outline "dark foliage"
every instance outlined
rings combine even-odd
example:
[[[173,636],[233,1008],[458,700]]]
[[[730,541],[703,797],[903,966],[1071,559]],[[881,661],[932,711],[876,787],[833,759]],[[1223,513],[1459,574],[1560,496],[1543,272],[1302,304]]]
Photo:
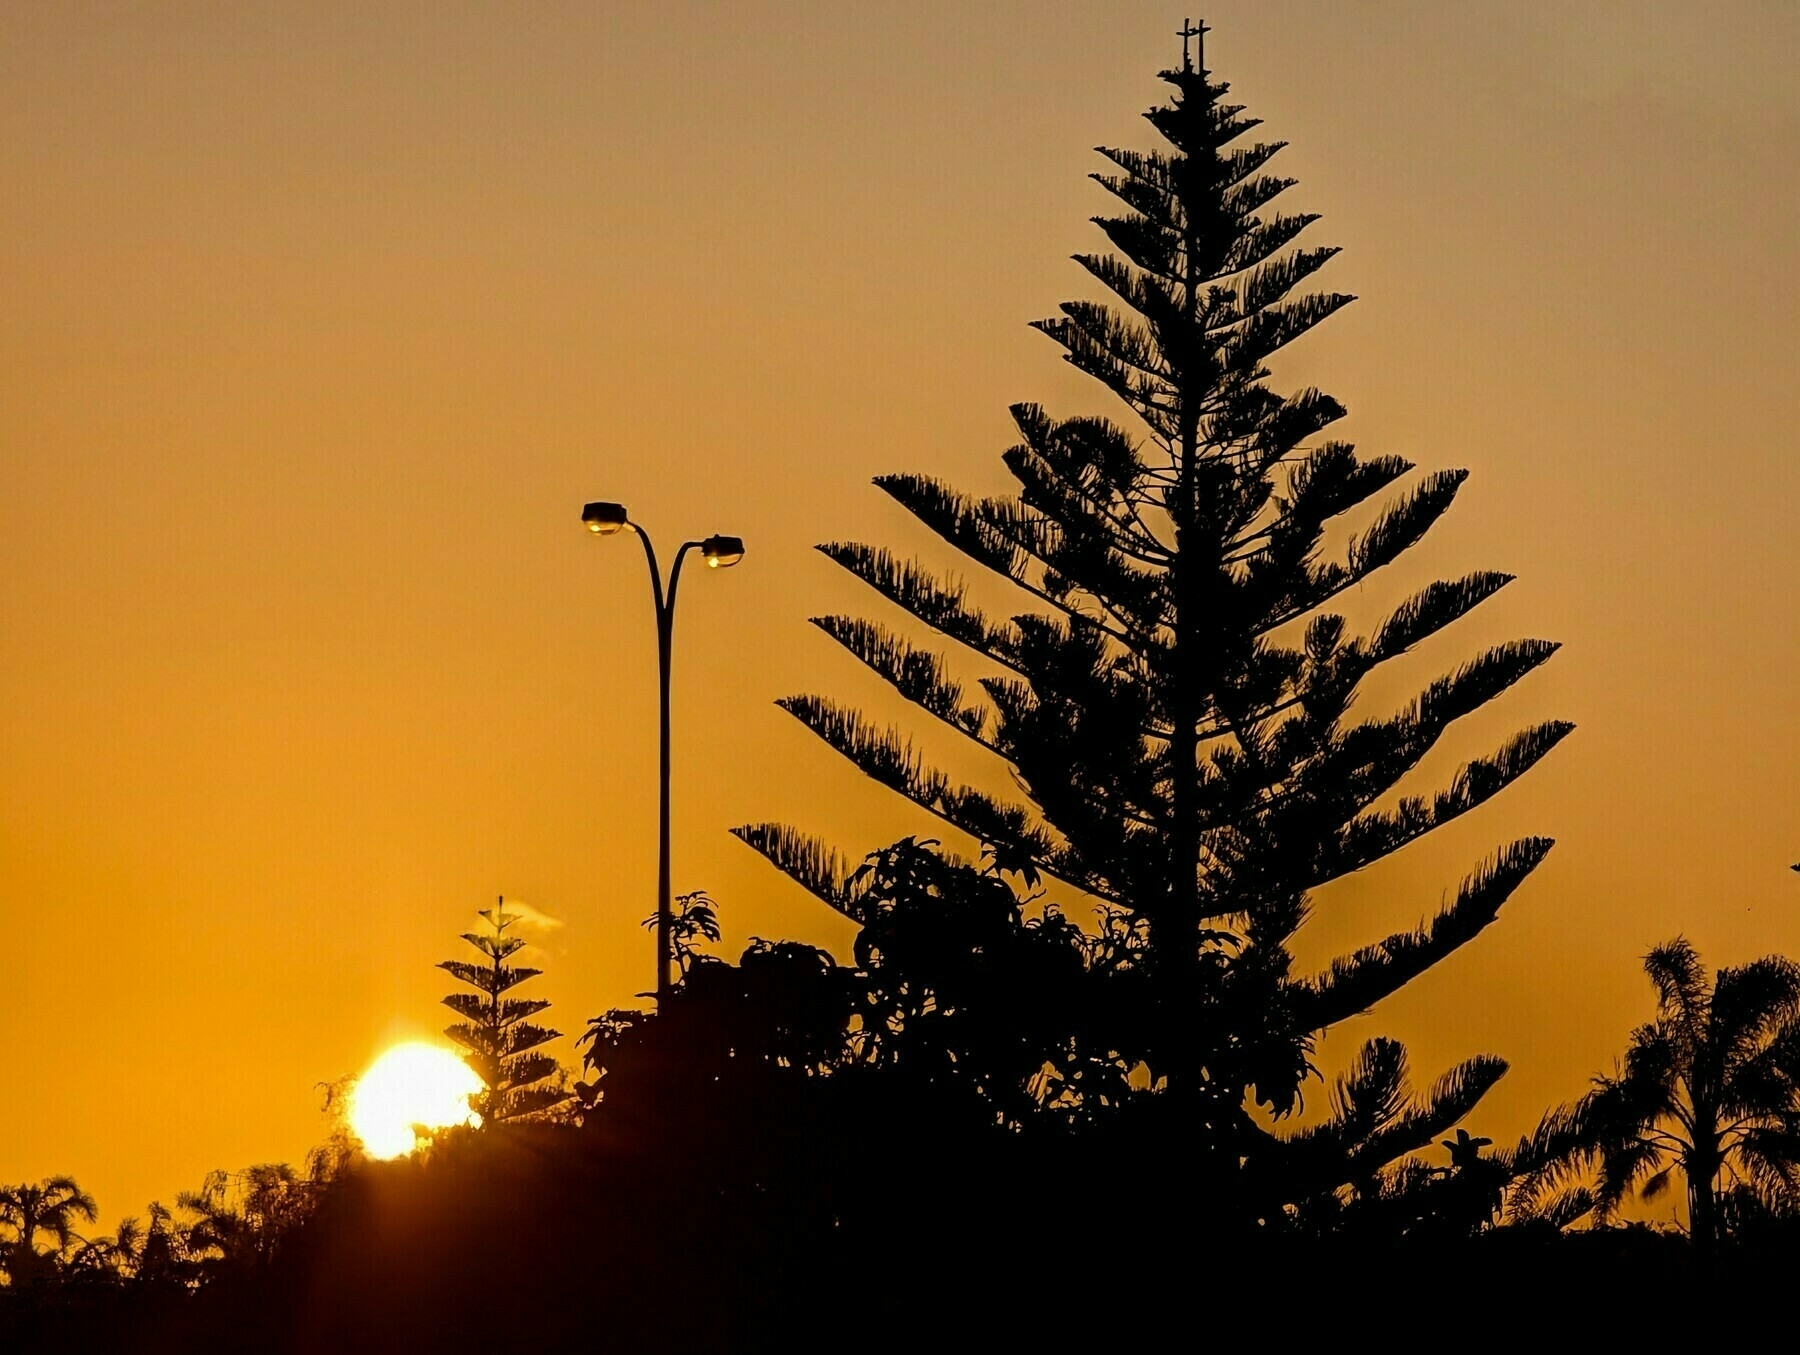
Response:
[[[1800,1221],[1765,1210],[1734,1219],[1716,1272],[1698,1264],[1687,1237],[1637,1226],[1568,1233],[1546,1213],[1504,1225],[1498,1210],[1516,1161],[1462,1130],[1441,1141],[1441,1166],[1392,1153],[1424,1148],[1467,1090],[1411,1095],[1399,1047],[1376,1041],[1334,1089],[1334,1133],[1294,1137],[1291,1151],[1324,1155],[1317,1179],[1353,1185],[1317,1191],[1264,1228],[1244,1227],[1241,1201],[1194,1208],[1167,1187],[1188,1145],[1156,1098],[1136,1098],[1124,1117],[1059,1110],[1053,1082],[1027,1104],[1013,1090],[1046,1047],[1097,1049],[1134,993],[1131,934],[1097,939],[1020,903],[997,870],[949,864],[925,842],[881,852],[855,883],[869,922],[853,967],[807,945],[753,941],[736,965],[703,954],[718,925],[711,901],[689,895],[676,910],[682,976],[660,1016],[613,1011],[589,1024],[583,1123],[447,1130],[414,1159],[370,1164],[323,1152],[304,1179],[280,1167],[214,1178],[160,1220],[163,1260],[139,1243],[134,1264],[107,1274],[69,1263],[55,1284],[0,1291],[0,1335],[17,1349],[88,1348],[124,1341],[133,1349],[572,1351],[595,1348],[704,1350],[901,1349],[982,1342],[1120,1343],[1152,1314],[1201,1308],[1214,1335],[1302,1340],[1295,1303],[1316,1314],[1400,1306],[1413,1320],[1481,1321],[1483,1332],[1542,1338],[1563,1307],[1671,1289],[1688,1303],[1661,1323],[1672,1330],[1731,1283],[1738,1314],[1800,1254]],[[1020,1010],[1047,989],[1059,995],[1050,1016]],[[1609,1333],[1632,1328],[1630,1308],[1607,1314]],[[1345,1161],[1330,1154],[1390,1139]]]
[[[357,1164],[334,1179],[279,1243],[193,1285],[69,1283],[0,1294],[0,1342],[7,1349],[532,1352],[595,1350],[912,1350],[980,1344],[1130,1345],[1153,1336],[1174,1313],[1193,1313],[1215,1337],[1304,1342],[1318,1320],[1405,1331],[1404,1322],[1479,1322],[1482,1333],[1551,1339],[1604,1294],[1626,1302],[1605,1312],[1604,1331],[1620,1334],[1653,1309],[1635,1301],[1664,1291],[1712,1302],[1683,1237],[1636,1227],[1568,1235],[1547,1224],[1471,1229],[1493,1198],[1478,1141],[1450,1140],[1451,1161],[1419,1191],[1352,1200],[1329,1230],[1249,1235],[1175,1213],[1142,1163],[1069,1135],[1037,1135],[912,1113],[885,1077],[827,1074],[745,1042],[733,1056],[728,1033],[691,1019],[680,1039],[646,1019],[605,1083],[632,1070],[638,1090],[662,1097],[659,1115],[629,1107],[622,1082],[578,1126],[541,1123],[447,1132],[414,1159]],[[721,986],[687,994],[790,1038],[797,1009],[811,1009],[830,973],[794,954],[795,971],[736,982],[722,965],[695,966]],[[1800,1255],[1800,1237],[1771,1223],[1754,1250],[1728,1250],[1739,1314]],[[1681,1328],[1686,1309],[1657,1317],[1664,1331]],[[717,1090],[719,1069],[731,1068],[733,1087]]]

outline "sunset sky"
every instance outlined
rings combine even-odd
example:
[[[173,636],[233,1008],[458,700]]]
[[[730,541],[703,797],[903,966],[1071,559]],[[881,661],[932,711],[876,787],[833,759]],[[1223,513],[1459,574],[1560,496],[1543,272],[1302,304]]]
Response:
[[[1008,402],[1117,413],[1028,323],[1089,286],[1068,255],[1099,247],[1095,144],[1145,146],[1182,14],[1164,4],[86,3],[0,6],[0,912],[8,947],[0,986],[0,1182],[73,1172],[112,1222],[221,1168],[300,1157],[324,1134],[317,1086],[444,1025],[456,936],[501,892],[540,911],[537,991],[563,1032],[650,987],[655,870],[655,635],[638,547],[579,530],[585,499],[622,499],[668,553],[685,535],[742,534],[751,552],[738,570],[689,575],[677,624],[675,884],[720,900],[730,956],[751,934],[824,943],[847,959],[851,929],[726,834],[732,824],[782,818],[857,853],[938,825],[863,779],[772,703],[808,689],[909,718],[806,618],[883,606],[810,547],[847,536],[954,563],[868,482],[879,471],[921,469],[980,492],[1007,488]],[[1516,727],[1568,717],[1578,732],[1503,798],[1323,897],[1298,949],[1308,966],[1428,915],[1487,851],[1528,832],[1560,844],[1486,934],[1320,1051],[1327,1073],[1377,1030],[1408,1040],[1420,1078],[1482,1050],[1514,1065],[1469,1126],[1504,1141],[1608,1065],[1650,1003],[1638,956],[1680,930],[1716,965],[1800,947],[1800,553],[1798,177],[1800,9],[1782,0],[1578,5],[1216,1],[1208,62],[1286,150],[1287,209],[1323,212],[1305,241],[1344,246],[1320,283],[1362,298],[1282,358],[1277,385],[1319,384],[1345,402],[1359,447],[1474,473],[1450,517],[1349,607],[1373,617],[1429,579],[1497,567],[1520,581],[1407,662],[1416,686],[1503,637],[1562,640],[1556,659],[1450,737],[1409,788],[1432,789]],[[911,716],[919,741],[974,778],[997,775]]]

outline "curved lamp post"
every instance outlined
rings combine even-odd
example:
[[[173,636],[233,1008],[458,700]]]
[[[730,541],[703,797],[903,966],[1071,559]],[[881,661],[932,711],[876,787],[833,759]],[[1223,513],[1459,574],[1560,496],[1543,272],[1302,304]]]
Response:
[[[655,551],[648,534],[630,518],[623,504],[595,501],[584,506],[581,520],[592,533],[610,536],[628,528],[642,541],[650,575],[657,622],[659,671],[659,867],[656,922],[657,981],[656,996],[660,1012],[670,990],[671,927],[672,919],[670,823],[670,681],[674,608],[682,564],[690,551],[699,549],[709,568],[730,567],[742,560],[745,545],[738,537],[714,535],[699,541],[684,541],[674,556],[665,593]]]

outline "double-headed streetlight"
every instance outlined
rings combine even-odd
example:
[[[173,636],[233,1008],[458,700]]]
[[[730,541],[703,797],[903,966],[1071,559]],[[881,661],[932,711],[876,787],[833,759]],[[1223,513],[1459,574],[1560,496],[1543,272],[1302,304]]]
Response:
[[[623,504],[595,501],[584,506],[582,523],[596,535],[612,535],[626,528],[636,533],[643,545],[651,579],[658,637],[660,719],[659,742],[659,870],[656,920],[657,990],[658,1011],[662,1010],[670,989],[672,903],[671,884],[670,784],[671,780],[670,737],[670,681],[674,608],[682,564],[690,551],[699,550],[710,568],[730,567],[741,561],[745,550],[741,538],[714,534],[703,540],[682,542],[671,566],[666,594],[652,541],[639,525],[631,521]]]

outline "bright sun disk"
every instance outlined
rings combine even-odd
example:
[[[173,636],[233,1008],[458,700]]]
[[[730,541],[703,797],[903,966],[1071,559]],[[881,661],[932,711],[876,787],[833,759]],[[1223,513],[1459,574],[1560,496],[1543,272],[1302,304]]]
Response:
[[[370,1156],[386,1160],[412,1151],[417,1141],[415,1126],[434,1129],[455,1125],[479,1123],[479,1116],[469,1107],[469,1096],[484,1089],[481,1080],[455,1052],[422,1042],[407,1042],[386,1050],[353,1086],[348,1105],[348,1123]]]

